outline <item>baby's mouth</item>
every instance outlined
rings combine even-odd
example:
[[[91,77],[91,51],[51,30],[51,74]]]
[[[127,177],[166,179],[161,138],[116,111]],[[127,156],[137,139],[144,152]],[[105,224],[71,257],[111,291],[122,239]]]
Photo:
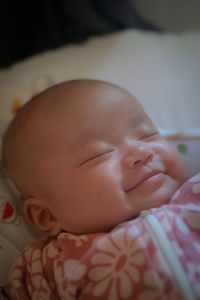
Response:
[[[133,190],[134,190],[144,184],[150,182],[148,183],[155,181],[161,176],[164,174],[160,171],[154,171],[149,173],[148,173],[144,175],[141,179],[139,179],[137,183],[130,187],[126,189],[125,188],[125,192],[127,192],[127,193]]]

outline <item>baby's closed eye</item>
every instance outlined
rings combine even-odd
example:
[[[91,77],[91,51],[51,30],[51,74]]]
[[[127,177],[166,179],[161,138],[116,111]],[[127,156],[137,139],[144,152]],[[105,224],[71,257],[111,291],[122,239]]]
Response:
[[[102,159],[106,158],[106,156],[110,154],[110,153],[114,151],[114,149],[109,149],[111,150],[105,150],[98,152],[95,154],[90,155],[90,156],[81,162],[79,166],[81,166],[85,164],[98,159]]]
[[[157,131],[153,132],[147,133],[142,134],[140,138],[138,139],[143,140],[150,139],[158,136],[159,134],[159,132]]]

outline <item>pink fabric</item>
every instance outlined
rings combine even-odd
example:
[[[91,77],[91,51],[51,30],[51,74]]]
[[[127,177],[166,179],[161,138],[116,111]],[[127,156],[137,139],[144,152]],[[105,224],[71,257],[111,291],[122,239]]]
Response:
[[[141,217],[120,225],[109,233],[84,235],[77,236],[67,233],[61,233],[56,239],[45,239],[37,241],[24,250],[10,273],[10,283],[12,299],[51,299],[88,299],[106,300],[133,299],[141,300],[150,299],[181,299],[181,295],[174,281],[170,267],[166,262],[153,234],[145,220]],[[198,299],[200,299],[200,173],[183,185],[174,195],[169,204],[151,211],[158,220],[165,231],[178,258]]]

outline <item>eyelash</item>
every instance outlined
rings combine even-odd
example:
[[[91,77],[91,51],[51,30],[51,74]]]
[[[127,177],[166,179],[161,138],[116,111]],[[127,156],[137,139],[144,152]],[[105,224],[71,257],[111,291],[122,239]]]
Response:
[[[100,157],[106,154],[108,154],[114,151],[115,150],[108,150],[110,151],[106,151],[95,155],[81,163],[80,166],[88,162]]]
[[[141,137],[141,140],[150,138],[158,134],[158,132],[154,132],[154,133],[148,135],[143,137],[142,139]]]

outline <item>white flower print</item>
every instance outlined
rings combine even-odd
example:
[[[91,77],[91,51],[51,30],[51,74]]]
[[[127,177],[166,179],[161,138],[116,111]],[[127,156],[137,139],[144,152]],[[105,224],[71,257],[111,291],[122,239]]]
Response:
[[[32,248],[30,247],[31,248],[26,248],[24,254],[25,259],[27,263],[29,263],[31,259],[32,252]]]
[[[200,183],[197,183],[193,185],[192,190],[193,193],[196,194],[200,193]]]
[[[172,229],[172,222],[173,214],[170,212],[168,212],[168,216],[167,218],[165,217],[161,220],[160,220],[162,224],[163,228],[165,228],[166,232],[170,232]]]
[[[68,259],[65,263],[64,265],[64,269],[65,275],[68,279],[76,281],[78,281],[85,275],[87,267],[79,262],[78,260],[72,259]]]
[[[165,300],[177,300],[179,295],[177,295],[175,290],[173,289],[166,289],[167,278],[163,277],[162,280],[158,277],[157,273],[156,273],[152,270],[146,270],[143,277],[144,283],[146,287],[147,288],[142,289],[140,294],[139,295],[136,300],[148,300],[146,299],[156,300],[160,299]]]
[[[175,251],[178,256],[183,256],[184,255],[184,251],[183,250],[179,245],[177,241],[173,241],[172,243],[171,241],[171,244],[173,247]]]
[[[121,230],[114,232],[109,236],[107,236],[98,241],[97,246],[98,252],[92,256],[91,261],[92,267],[88,275],[90,279],[93,283],[92,290],[93,296],[99,296],[103,294],[109,288],[108,300],[118,299],[118,289],[120,298],[125,299],[129,298],[131,295],[133,286],[133,282],[138,283],[140,280],[140,272],[139,268],[144,264],[144,255],[141,250],[147,243],[148,238],[147,234],[144,238],[133,237],[131,230],[125,231],[125,229],[121,229]],[[133,225],[132,230],[135,230]]]
[[[189,232],[189,230],[187,226],[180,216],[177,216],[176,223],[177,226],[179,230],[183,232],[184,234],[188,234]]]
[[[17,260],[15,266],[11,269],[10,273],[10,277],[12,284],[13,288],[16,289],[22,286],[21,281],[22,275],[23,277],[23,273],[21,269],[21,268],[23,265],[23,261],[20,255]],[[14,295],[17,293],[14,293],[13,296],[14,298]]]
[[[33,280],[33,284],[36,288],[36,289],[32,295],[32,299],[35,300],[39,300],[39,299],[43,300],[44,299],[50,299],[51,290],[49,288],[48,284],[45,279],[41,276],[34,276]]]
[[[79,235],[79,236],[68,233],[61,233],[59,236],[59,238],[65,239],[66,238],[70,240],[74,240],[76,247],[81,247],[83,243],[83,242],[87,242],[88,241],[88,237],[85,235]]]
[[[55,259],[56,255],[58,254],[58,250],[57,249],[54,245],[50,243],[50,244],[47,245],[44,249],[42,253],[42,262],[44,266],[46,265],[48,257],[50,259]]]
[[[173,201],[178,198],[180,194],[180,190],[177,190],[173,196],[172,195],[171,201]]]
[[[17,269],[15,268],[11,274],[12,281],[12,285],[16,288],[20,287],[21,285],[21,281],[22,273],[21,269]]]
[[[200,205],[199,207],[198,202],[196,202],[196,206],[194,203],[189,203],[185,205],[185,209],[193,210],[200,211]]]
[[[189,182],[196,182],[200,181],[200,173],[199,173],[193,177],[189,179]]]
[[[199,295],[200,293],[200,264],[196,264],[189,262],[187,265],[189,273],[189,277],[190,281],[194,287],[194,290],[195,288],[197,294]]]
[[[197,252],[200,254],[200,243],[196,242],[194,242],[194,246]]]
[[[76,236],[71,234],[68,234],[68,239],[74,240],[77,247],[78,247],[82,246],[83,242],[85,242],[89,239],[85,236],[87,235]]]
[[[200,229],[200,222],[199,213],[187,211],[183,211],[182,216],[190,227],[193,229]],[[187,229],[188,231],[190,230],[188,229]],[[182,222],[184,222],[183,220]]]
[[[80,281],[84,276],[87,270],[87,265],[86,267],[83,263],[82,265],[78,260],[72,259],[68,259],[64,264],[64,277],[61,269],[61,265],[56,267],[54,272],[57,288],[59,295],[59,299],[64,300],[73,300],[77,299],[77,290],[79,286]]]
[[[63,287],[63,278],[61,268],[61,266],[57,266],[56,268],[55,266],[54,272],[55,280],[58,294],[60,299],[66,299],[66,289],[67,288]],[[73,299],[74,298],[69,298],[69,300]]]
[[[147,270],[146,272],[145,270],[143,281],[144,279],[145,286],[146,284],[147,289],[143,290],[142,291],[137,298],[137,300],[156,299],[158,295],[158,291],[160,293],[157,282],[159,279],[157,277],[156,273],[151,270]],[[153,290],[151,289],[154,288]]]

